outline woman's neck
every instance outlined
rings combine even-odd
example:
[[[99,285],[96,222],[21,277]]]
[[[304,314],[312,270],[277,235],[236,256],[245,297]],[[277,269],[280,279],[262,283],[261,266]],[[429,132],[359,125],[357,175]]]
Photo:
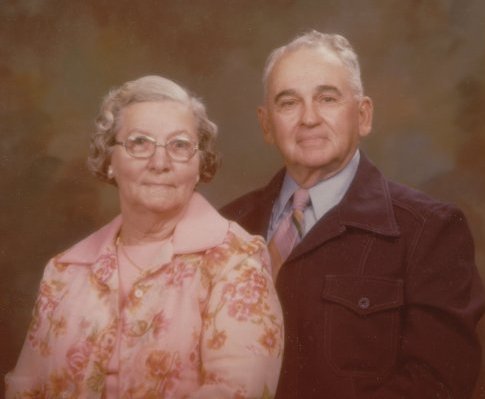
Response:
[[[184,209],[168,214],[162,214],[151,212],[147,210],[143,211],[133,211],[122,207],[121,213],[122,213],[123,222],[121,227],[120,236],[124,244],[133,245],[140,244],[145,242],[162,241],[168,239],[173,233],[175,227],[183,215]]]

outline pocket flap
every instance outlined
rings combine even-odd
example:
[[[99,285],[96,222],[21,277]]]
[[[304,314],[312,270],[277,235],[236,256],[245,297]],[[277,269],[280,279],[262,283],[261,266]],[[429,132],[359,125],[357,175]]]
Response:
[[[363,276],[329,275],[325,279],[325,283],[322,295],[325,300],[338,303],[350,309],[359,314],[364,315],[401,306],[403,302],[403,281],[399,279],[393,279],[377,277]]]

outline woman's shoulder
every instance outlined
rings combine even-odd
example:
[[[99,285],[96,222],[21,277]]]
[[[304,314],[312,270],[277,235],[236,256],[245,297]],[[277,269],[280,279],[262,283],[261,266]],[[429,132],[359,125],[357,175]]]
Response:
[[[234,247],[241,251],[250,253],[259,252],[266,249],[266,242],[262,236],[256,235],[251,234],[242,227],[236,222],[232,221],[229,221],[229,228],[228,233],[226,238],[226,242],[231,242],[237,245]]]
[[[61,253],[55,256],[55,259],[60,263],[92,263],[109,247],[113,246],[114,240],[118,232],[121,225],[121,216],[117,216],[116,218],[73,245]]]
[[[269,257],[266,245],[263,237],[250,234],[235,222],[229,220],[229,227],[222,243],[204,252],[202,256],[202,261],[200,265],[202,269],[212,281],[227,281],[240,278],[239,277],[248,273],[264,274],[270,276],[269,269]]]

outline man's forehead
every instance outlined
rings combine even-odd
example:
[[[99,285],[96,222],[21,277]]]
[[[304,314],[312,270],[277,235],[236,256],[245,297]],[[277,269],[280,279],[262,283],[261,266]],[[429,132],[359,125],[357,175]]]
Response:
[[[332,52],[324,48],[302,48],[290,52],[282,56],[275,64],[268,81],[269,94],[272,96],[277,95],[282,91],[298,91],[302,89],[308,89],[315,90],[319,87],[328,86],[338,86],[338,82],[334,78],[338,76],[338,81],[342,81],[342,74],[346,74],[346,69],[340,59]]]
[[[285,52],[275,63],[273,69],[270,74],[270,77],[279,71],[283,69],[291,68],[295,64],[299,65],[309,62],[326,64],[338,66],[343,66],[341,59],[331,50],[321,46],[319,47],[303,47]]]

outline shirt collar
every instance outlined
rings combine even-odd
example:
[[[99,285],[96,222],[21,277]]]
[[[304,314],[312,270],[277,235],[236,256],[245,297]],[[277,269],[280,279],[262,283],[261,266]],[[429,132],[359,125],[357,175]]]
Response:
[[[194,192],[190,200],[186,210],[182,218],[178,223],[175,229],[172,242],[174,254],[182,254],[198,252],[214,247],[221,244],[225,238],[229,228],[229,221],[221,216],[200,193]],[[59,256],[57,260],[62,263],[80,263],[89,264],[95,262],[102,253],[110,250],[114,250],[114,243],[122,223],[122,218],[119,214],[115,219],[83,240],[79,242]]]
[[[361,153],[357,150],[348,164],[337,174],[329,178],[318,183],[309,189],[309,193],[311,202],[311,206],[316,220],[320,219],[327,211],[340,202],[347,191],[356,173],[359,163]],[[274,207],[272,220],[278,220],[287,208],[287,205],[291,197],[299,187],[293,178],[286,172],[283,182],[281,190]]]
[[[194,192],[183,217],[178,223],[175,229],[173,237],[174,253],[178,254],[198,252],[220,245],[224,240],[229,229],[229,221],[221,216],[217,211],[201,194]]]
[[[311,201],[316,220],[320,219],[327,212],[341,201],[348,189],[356,173],[360,159],[360,152],[356,151],[349,163],[337,174],[327,179],[320,182],[311,188],[309,190]]]
[[[280,193],[276,200],[273,210],[272,220],[276,221],[279,220],[286,209],[288,204],[291,197],[298,188],[298,185],[290,175],[286,172],[283,182]]]

